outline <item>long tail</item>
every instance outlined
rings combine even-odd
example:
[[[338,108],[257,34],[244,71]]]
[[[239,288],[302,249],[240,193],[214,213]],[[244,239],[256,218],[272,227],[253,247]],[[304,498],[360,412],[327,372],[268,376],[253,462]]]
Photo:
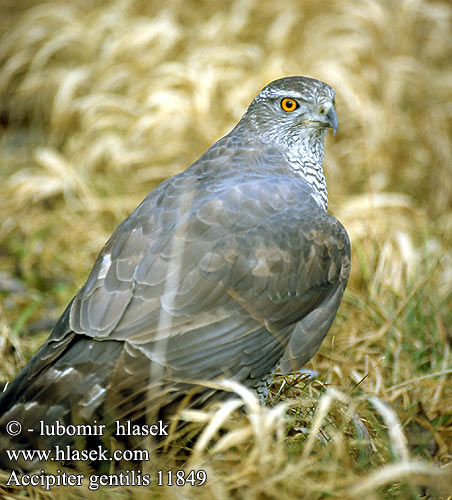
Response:
[[[111,384],[112,376],[116,372],[119,360],[124,348],[124,342],[114,341],[101,341],[67,332],[61,340],[53,341],[51,337],[58,337],[58,332],[67,327],[67,313],[64,313],[49,340],[35,355],[8,387],[0,396],[0,467],[4,469],[17,469],[30,470],[36,466],[33,460],[20,456],[14,461],[6,450],[50,449],[56,445],[62,446],[73,443],[73,436],[64,435],[52,435],[52,431],[43,434],[42,429],[57,422],[65,425],[85,423],[91,425],[96,419],[100,422],[105,416],[105,407],[108,397],[107,389]]]

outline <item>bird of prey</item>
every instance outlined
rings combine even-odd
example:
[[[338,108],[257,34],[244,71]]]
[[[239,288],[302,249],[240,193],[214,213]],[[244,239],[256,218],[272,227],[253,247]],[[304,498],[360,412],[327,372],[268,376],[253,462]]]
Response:
[[[145,418],[152,406],[160,418],[169,418],[182,402],[198,408],[226,394],[200,384],[193,392],[194,381],[216,381],[227,376],[256,391],[264,402],[275,368],[286,374],[301,368],[317,351],[333,321],[341,301],[350,271],[350,243],[343,225],[327,212],[327,190],[322,165],[327,128],[338,129],[334,89],[313,78],[294,76],[273,81],[260,91],[236,126],[188,168],[153,189],[135,211],[118,226],[99,255],[86,282],[67,307],[46,342],[0,397],[0,423],[1,465],[8,467],[4,448],[42,447],[42,438],[48,446],[70,439],[66,436],[39,436],[39,422],[88,423],[126,418],[135,421]],[[11,438],[4,429],[9,421],[21,422],[23,432]]]

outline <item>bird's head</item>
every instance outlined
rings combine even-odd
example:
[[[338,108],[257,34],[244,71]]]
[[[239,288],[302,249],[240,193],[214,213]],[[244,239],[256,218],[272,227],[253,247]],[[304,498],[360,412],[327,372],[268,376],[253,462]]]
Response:
[[[251,103],[242,119],[260,138],[264,143],[271,143],[285,147],[290,147],[296,142],[316,142],[320,141],[322,145],[328,128],[332,128],[335,135],[338,123],[335,107],[335,92],[330,86],[318,80],[306,77],[292,76],[273,81],[264,88],[260,92]]]
[[[330,86],[318,80],[306,77],[292,76],[273,81],[260,91],[247,110],[234,130],[238,132],[242,131],[245,137],[253,142],[262,143],[278,148],[288,159],[288,164],[292,172],[304,178],[311,186],[315,194],[316,200],[326,211],[328,203],[327,187],[322,165],[324,150],[324,139],[329,127],[336,133],[338,123],[335,107],[335,92]]]

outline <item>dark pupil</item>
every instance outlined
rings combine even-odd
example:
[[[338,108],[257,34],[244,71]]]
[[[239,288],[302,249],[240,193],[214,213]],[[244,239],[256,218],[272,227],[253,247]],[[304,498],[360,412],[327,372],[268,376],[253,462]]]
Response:
[[[293,101],[288,100],[287,102],[286,100],[286,107],[288,108],[292,108],[293,106]]]

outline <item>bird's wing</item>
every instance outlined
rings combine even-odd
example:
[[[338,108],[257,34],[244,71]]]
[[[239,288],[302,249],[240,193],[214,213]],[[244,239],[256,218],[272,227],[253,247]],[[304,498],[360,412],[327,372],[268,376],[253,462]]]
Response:
[[[188,171],[155,189],[136,211],[118,227],[101,253],[87,282],[76,297],[70,312],[70,330],[100,339],[121,340],[142,351],[149,358],[182,377],[211,378],[223,374],[235,376],[241,380],[260,378],[275,366],[285,351],[286,365],[296,368],[315,353],[334,317],[348,277],[349,245],[346,233],[338,221],[319,208],[302,180],[272,176],[230,176],[227,182],[206,185]],[[319,307],[328,316],[322,319],[311,317]],[[311,354],[305,360],[304,343]],[[56,331],[52,340],[59,339]]]

